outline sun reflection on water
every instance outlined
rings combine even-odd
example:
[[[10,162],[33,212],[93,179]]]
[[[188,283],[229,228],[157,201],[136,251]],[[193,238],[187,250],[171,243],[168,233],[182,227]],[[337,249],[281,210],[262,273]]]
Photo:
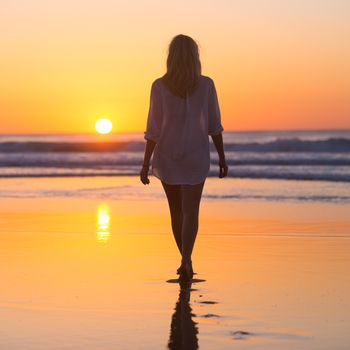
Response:
[[[103,203],[99,205],[97,212],[97,231],[96,238],[98,242],[105,243],[109,240],[110,236],[110,211],[108,206],[104,203]]]

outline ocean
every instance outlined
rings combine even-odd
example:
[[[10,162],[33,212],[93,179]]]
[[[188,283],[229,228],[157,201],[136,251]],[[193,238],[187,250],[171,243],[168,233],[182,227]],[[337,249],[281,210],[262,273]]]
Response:
[[[275,199],[296,198],[300,200],[308,200],[344,202],[350,202],[350,130],[324,130],[318,131],[298,130],[296,131],[268,131],[224,132],[224,139],[227,162],[229,167],[228,177],[232,179],[270,179],[270,190],[259,193],[231,186],[224,186],[224,190],[217,188],[211,192],[205,194],[208,198],[233,199],[250,198]],[[0,135],[0,178],[9,178],[113,176],[133,176],[138,175],[142,164],[145,141],[142,133],[105,135]],[[211,166],[209,178],[218,177],[218,160],[214,146],[211,143]],[[289,191],[284,190],[278,180],[297,180]],[[2,188],[0,196],[5,196],[6,189]]]

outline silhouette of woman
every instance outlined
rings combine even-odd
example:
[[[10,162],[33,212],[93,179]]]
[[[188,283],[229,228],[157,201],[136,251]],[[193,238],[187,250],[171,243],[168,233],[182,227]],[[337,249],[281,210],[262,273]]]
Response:
[[[180,266],[177,271],[180,276],[180,281],[190,281],[193,276],[192,262],[191,257],[198,229],[198,221],[200,202],[204,183],[209,171],[210,166],[209,135],[211,136],[219,156],[219,178],[227,177],[228,168],[226,164],[222,134],[223,128],[221,122],[220,110],[214,82],[211,78],[201,75],[201,66],[197,44],[191,37],[181,34],[174,37],[169,46],[167,61],[167,72],[152,83],[149,110],[146,129],[144,136],[146,142],[143,166],[140,173],[140,179],[143,184],[149,184],[148,173],[152,155],[152,174],[160,179],[168,200],[171,218],[172,231],[178,248],[182,257]]]

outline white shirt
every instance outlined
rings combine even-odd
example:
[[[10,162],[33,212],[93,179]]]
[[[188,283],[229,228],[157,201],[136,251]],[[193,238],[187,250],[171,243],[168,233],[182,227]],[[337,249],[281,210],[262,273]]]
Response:
[[[150,104],[146,130],[143,138],[156,141],[152,162],[152,174],[167,184],[198,184],[204,181],[208,174],[210,166],[209,135],[217,135],[224,130],[221,124],[220,110],[214,82],[210,77],[200,76],[198,87],[190,96],[183,98],[174,95],[164,84],[160,77],[153,82],[151,89]]]

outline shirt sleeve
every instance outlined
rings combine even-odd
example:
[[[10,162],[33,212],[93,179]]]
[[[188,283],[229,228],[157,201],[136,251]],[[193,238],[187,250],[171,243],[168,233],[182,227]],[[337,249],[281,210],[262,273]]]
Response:
[[[144,133],[144,137],[146,140],[148,139],[158,143],[160,136],[161,127],[162,123],[162,111],[161,96],[159,87],[154,81],[151,88],[150,101],[149,110],[148,114],[146,130]]]
[[[220,134],[224,129],[221,123],[221,115],[215,85],[213,81],[211,81],[211,84],[209,89],[208,104],[209,102],[208,109],[208,135],[214,136]]]

